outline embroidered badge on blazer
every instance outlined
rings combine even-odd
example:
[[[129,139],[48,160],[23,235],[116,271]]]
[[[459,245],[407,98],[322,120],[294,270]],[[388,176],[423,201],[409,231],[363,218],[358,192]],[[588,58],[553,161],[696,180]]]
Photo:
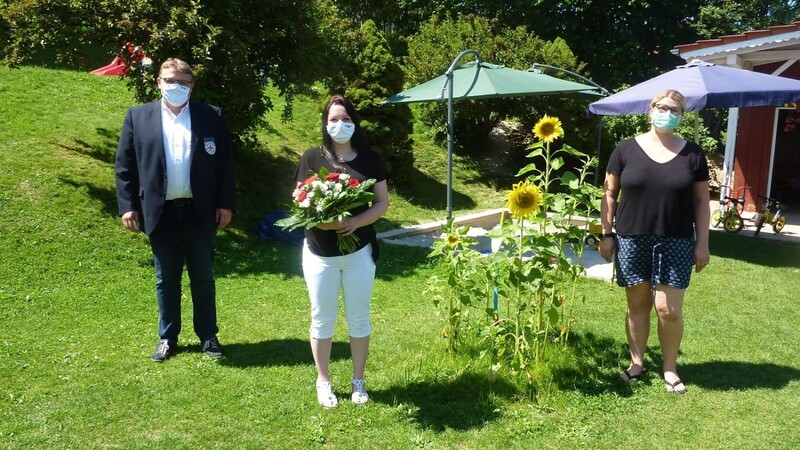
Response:
[[[213,137],[208,137],[204,138],[204,147],[206,152],[210,155],[214,155],[216,152],[216,148],[215,141]]]

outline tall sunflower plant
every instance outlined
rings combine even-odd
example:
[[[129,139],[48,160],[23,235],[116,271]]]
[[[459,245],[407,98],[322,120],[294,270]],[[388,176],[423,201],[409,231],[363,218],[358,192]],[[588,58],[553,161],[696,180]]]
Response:
[[[485,314],[474,314],[483,325],[475,327],[480,340],[481,356],[490,358],[493,371],[507,367],[514,371],[525,371],[541,360],[548,346],[566,342],[575,319],[573,313],[578,298],[577,281],[585,271],[581,265],[589,217],[596,216],[600,205],[600,190],[586,181],[597,163],[596,159],[565,144],[555,149],[552,143],[565,135],[560,120],[554,117],[545,116],[535,125],[534,134],[538,140],[528,148],[532,162],[516,173],[522,180],[513,185],[507,196],[507,206],[511,220],[503,220],[488,234],[500,248],[487,257],[461,246],[449,245],[448,240],[458,242],[468,230],[453,227],[430,255],[442,255],[447,262],[446,276],[438,283],[433,282],[428,286],[436,286],[441,297],[453,296],[459,300],[458,320],[448,322],[454,340],[449,348],[457,348],[459,340],[474,323],[466,320],[469,305]]]
[[[439,257],[443,274],[431,276],[424,291],[433,301],[444,321],[441,337],[446,339],[448,352],[454,352],[458,350],[473,323],[481,321],[471,321],[472,317],[479,316],[481,299],[487,301],[496,286],[495,273],[490,267],[491,261],[473,248],[477,244],[477,240],[469,235],[469,226],[457,226],[451,218],[442,228],[442,238],[433,243],[429,258]]]

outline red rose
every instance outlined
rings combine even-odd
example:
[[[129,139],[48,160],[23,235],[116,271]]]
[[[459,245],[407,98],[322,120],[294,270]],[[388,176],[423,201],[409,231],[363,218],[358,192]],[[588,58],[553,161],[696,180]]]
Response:
[[[350,178],[348,182],[348,186],[353,188],[359,186],[360,182],[356,179],[354,178]]]
[[[326,178],[327,181],[338,181],[339,177],[340,174],[338,172],[334,172],[327,175]]]
[[[301,191],[297,196],[296,200],[298,201],[296,202],[301,202],[305,200],[307,196],[307,192],[305,191]]]
[[[302,185],[307,185],[313,182],[318,180],[317,176],[315,175],[313,175],[309,177],[304,181],[303,180]]]

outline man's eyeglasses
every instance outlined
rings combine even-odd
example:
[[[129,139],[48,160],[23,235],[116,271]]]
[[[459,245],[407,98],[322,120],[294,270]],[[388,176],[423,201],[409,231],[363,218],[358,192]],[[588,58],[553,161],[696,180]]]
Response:
[[[160,78],[164,83],[171,84],[178,84],[182,86],[189,87],[193,85],[193,81],[191,80],[186,80],[171,78]]]
[[[679,108],[672,108],[668,106],[664,105],[656,104],[652,106],[659,111],[659,112],[664,113],[670,112],[674,114],[678,115],[682,114],[682,110]]]

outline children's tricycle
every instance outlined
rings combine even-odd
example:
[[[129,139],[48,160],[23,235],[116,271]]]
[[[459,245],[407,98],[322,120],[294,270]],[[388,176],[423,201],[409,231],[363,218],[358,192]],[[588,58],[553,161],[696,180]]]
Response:
[[[589,223],[587,230],[587,235],[584,240],[584,245],[596,247],[601,239],[602,233],[602,226],[598,223]]]

